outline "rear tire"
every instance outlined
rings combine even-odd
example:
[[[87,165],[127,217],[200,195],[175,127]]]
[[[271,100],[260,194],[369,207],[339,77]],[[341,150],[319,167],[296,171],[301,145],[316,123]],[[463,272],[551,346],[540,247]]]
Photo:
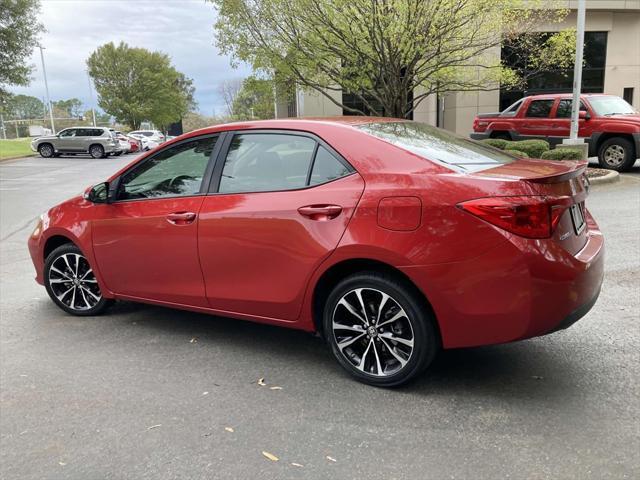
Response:
[[[104,148],[100,145],[95,144],[97,145],[93,145],[89,148],[89,152],[92,158],[96,159],[105,157],[105,153]]]
[[[78,316],[89,316],[98,315],[112,304],[113,300],[103,297],[101,291],[89,262],[78,247],[71,243],[67,243],[57,248],[50,253],[45,262],[44,273],[44,281],[46,290],[50,297],[57,306],[66,312]]]
[[[38,151],[42,158],[50,158],[54,156],[55,152],[54,148],[51,144],[47,143],[44,143],[40,145],[39,144]]]
[[[613,137],[604,141],[600,147],[598,153],[598,157],[599,163],[602,168],[609,169],[621,172],[628,171],[634,164],[636,160],[636,154],[633,143],[627,139],[622,137]]]
[[[493,134],[491,138],[506,140],[511,141],[512,139],[511,137],[508,133],[502,132],[494,134]]]
[[[357,380],[370,385],[382,387],[393,387],[409,382],[426,369],[430,365],[441,346],[435,326],[435,320],[429,308],[413,286],[390,275],[376,272],[361,272],[347,277],[336,285],[326,301],[323,317],[323,326],[326,339],[334,356],[340,365]]]

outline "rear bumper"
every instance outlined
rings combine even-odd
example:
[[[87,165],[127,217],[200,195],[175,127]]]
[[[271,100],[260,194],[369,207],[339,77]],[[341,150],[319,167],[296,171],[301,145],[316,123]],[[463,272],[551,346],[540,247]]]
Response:
[[[581,251],[573,256],[553,240],[529,240],[518,237],[509,238],[481,256],[469,261],[427,266],[413,266],[400,268],[425,293],[437,317],[444,348],[467,347],[503,343],[544,335],[567,327],[584,316],[596,302],[602,284],[604,272],[604,239],[593,219],[588,217],[588,239]]]

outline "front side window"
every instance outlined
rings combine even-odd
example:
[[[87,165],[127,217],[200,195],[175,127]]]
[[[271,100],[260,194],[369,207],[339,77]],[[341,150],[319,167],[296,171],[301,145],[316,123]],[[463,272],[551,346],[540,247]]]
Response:
[[[439,128],[424,123],[406,122],[394,122],[372,123],[359,126],[359,129],[371,135],[379,138],[432,162],[441,164],[457,172],[468,173],[480,171],[495,167],[499,165],[514,162],[517,158],[504,152]]]
[[[72,137],[76,135],[76,129],[66,129],[68,130],[63,130],[63,131],[59,133],[59,136],[63,138],[68,137]]]
[[[277,191],[304,188],[307,184],[307,178],[316,143],[313,139],[304,136],[284,134],[237,134],[233,138],[226,157],[219,188],[219,193],[231,193]]]
[[[118,200],[184,196],[197,195],[200,191],[203,177],[218,135],[184,142],[163,150],[126,173],[121,180],[118,195]]]
[[[549,115],[554,102],[554,100],[551,99],[547,100],[533,100],[530,104],[526,113],[526,117],[540,118],[547,118]]]
[[[572,100],[570,99],[564,99],[560,101],[556,113],[556,118],[571,118]],[[580,111],[587,111],[587,109],[583,102],[580,102]]]

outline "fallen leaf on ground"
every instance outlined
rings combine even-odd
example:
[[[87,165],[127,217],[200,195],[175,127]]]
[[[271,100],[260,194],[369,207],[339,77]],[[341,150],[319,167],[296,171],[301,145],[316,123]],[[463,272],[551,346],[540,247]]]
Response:
[[[280,386],[274,386],[270,387],[270,390],[282,390],[282,387]]]
[[[60,466],[65,466],[68,465],[64,462],[58,462]]]
[[[279,460],[280,459],[276,456],[268,452],[264,451],[262,451],[262,455],[268,459],[275,462]]]
[[[257,382],[258,385],[262,386],[266,386],[266,383],[264,382],[264,378],[259,378]]]
[[[326,456],[326,459],[332,462],[336,462],[338,461],[334,458],[330,456]]]
[[[225,427],[225,429],[228,433],[229,432],[233,433],[234,431],[235,430],[231,427]]]
[[[298,463],[292,462],[291,465],[293,466],[300,467],[304,467],[304,465]]]
[[[190,343],[197,343],[197,338],[193,337],[195,338],[191,338]]]
[[[206,395],[210,394],[208,393],[210,392],[206,391],[202,393],[203,396]]]
[[[158,425],[154,425],[147,428],[147,430],[149,430],[157,428],[162,426],[162,424],[156,424]]]

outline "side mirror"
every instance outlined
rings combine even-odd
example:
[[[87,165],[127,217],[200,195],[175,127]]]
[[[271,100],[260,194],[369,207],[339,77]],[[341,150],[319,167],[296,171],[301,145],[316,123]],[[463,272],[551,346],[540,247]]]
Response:
[[[591,117],[588,111],[584,110],[580,110],[579,113],[579,119],[585,120],[589,120]]]
[[[109,186],[109,182],[103,182],[93,186],[85,192],[84,197],[87,200],[93,203],[111,203],[113,199],[110,194]]]

